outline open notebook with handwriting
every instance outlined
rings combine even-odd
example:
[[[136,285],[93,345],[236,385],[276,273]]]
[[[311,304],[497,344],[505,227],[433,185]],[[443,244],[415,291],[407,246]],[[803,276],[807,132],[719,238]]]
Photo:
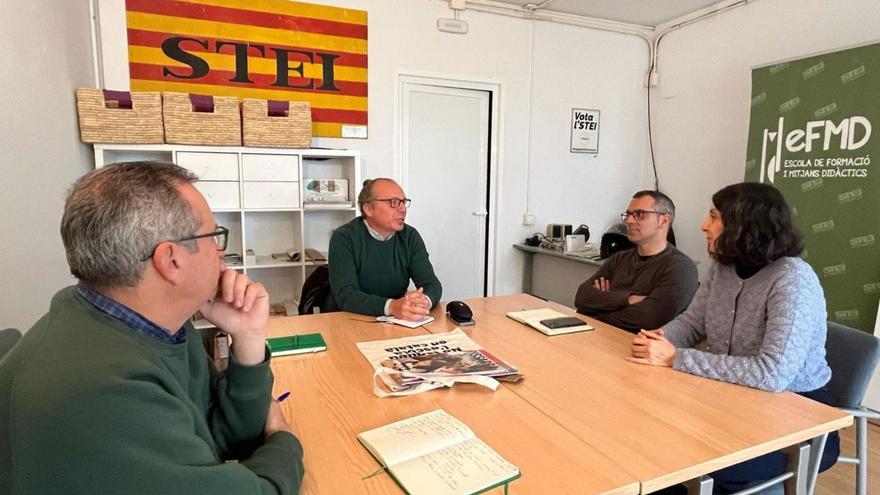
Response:
[[[480,493],[506,484],[520,476],[520,471],[481,440],[462,422],[440,409],[360,433],[357,438],[409,495],[470,495]]]

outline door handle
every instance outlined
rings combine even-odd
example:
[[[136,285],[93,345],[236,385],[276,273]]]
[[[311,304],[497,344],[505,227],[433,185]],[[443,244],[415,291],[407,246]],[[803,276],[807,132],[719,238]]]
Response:
[[[475,211],[471,213],[473,214],[471,215],[476,216],[486,217],[488,214],[488,212],[486,211]]]

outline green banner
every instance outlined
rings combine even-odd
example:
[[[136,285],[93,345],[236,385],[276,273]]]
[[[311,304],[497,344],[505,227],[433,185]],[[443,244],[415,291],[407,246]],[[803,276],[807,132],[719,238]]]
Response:
[[[864,46],[754,69],[752,73],[752,97],[745,180],[772,184],[782,191],[792,207],[806,246],[803,256],[817,272],[825,292],[829,319],[862,330],[873,331],[880,297],[880,171],[880,162],[872,164],[871,158],[880,160],[880,136],[873,132],[873,125],[880,124],[880,44]]]

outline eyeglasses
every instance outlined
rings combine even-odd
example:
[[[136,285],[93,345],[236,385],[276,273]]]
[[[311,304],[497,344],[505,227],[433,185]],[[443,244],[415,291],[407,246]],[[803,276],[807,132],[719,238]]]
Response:
[[[407,208],[411,205],[412,200],[408,198],[387,198],[383,199],[374,199],[371,201],[379,201],[388,202],[392,209],[397,209],[402,204]]]
[[[648,210],[643,210],[639,209],[639,210],[630,211],[626,211],[620,214],[621,219],[625,222],[630,215],[634,220],[639,221],[643,220],[647,214],[652,214],[665,215],[669,213],[665,212]]]
[[[217,246],[217,251],[223,251],[227,248],[229,230],[223,226],[218,226],[216,231],[210,233],[191,236],[175,240],[170,240],[166,242],[181,243],[187,241],[211,237],[213,238]],[[141,260],[142,261],[146,261],[152,257],[158,244]]]

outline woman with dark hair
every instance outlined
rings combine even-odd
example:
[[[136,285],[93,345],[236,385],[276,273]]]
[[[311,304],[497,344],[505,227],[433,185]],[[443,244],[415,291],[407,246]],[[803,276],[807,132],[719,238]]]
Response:
[[[728,186],[714,194],[708,216],[701,227],[707,239],[708,251],[713,260],[707,278],[698,290],[688,309],[661,329],[641,331],[633,340],[631,362],[672,367],[677,370],[714,379],[769,391],[792,391],[821,402],[830,402],[829,394],[824,388],[832,375],[825,358],[825,341],[827,329],[824,293],[812,268],[798,256],[804,248],[800,236],[793,224],[790,210],[781,193],[771,186],[757,183],[741,183]],[[725,493],[740,490],[785,472],[784,456],[777,452],[713,473],[716,488]],[[820,469],[825,470],[835,462],[839,453],[839,438],[836,433],[829,436]],[[692,348],[704,340],[708,343],[705,351]]]

